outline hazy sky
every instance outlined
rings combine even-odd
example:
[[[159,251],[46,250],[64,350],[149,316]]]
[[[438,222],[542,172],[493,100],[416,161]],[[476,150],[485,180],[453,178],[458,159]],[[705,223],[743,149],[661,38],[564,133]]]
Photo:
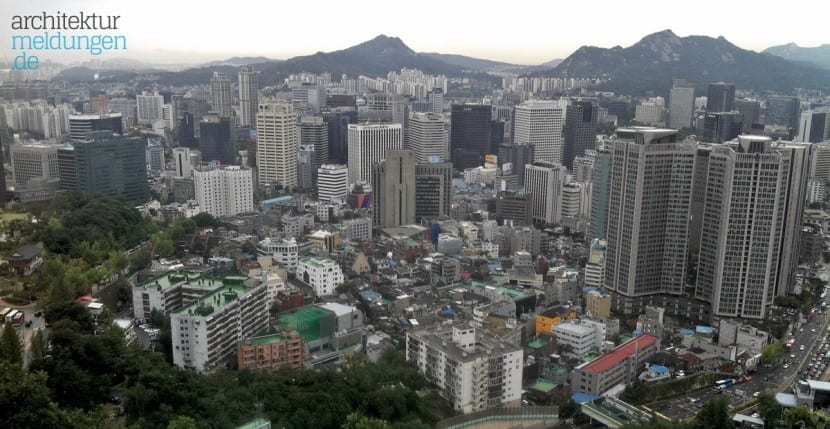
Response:
[[[772,9],[770,1],[709,1],[680,2],[667,0],[627,1],[548,1],[372,0],[312,1],[254,0],[214,1],[140,0],[113,1],[95,0],[41,0],[27,1],[3,0],[1,35],[2,60],[9,60],[20,53],[11,49],[11,31],[12,15],[76,12],[120,15],[118,34],[127,36],[128,50],[124,54],[108,53],[97,58],[121,56],[156,62],[195,62],[238,55],[259,55],[283,59],[293,56],[342,49],[383,34],[400,37],[409,47],[419,52],[453,53],[522,64],[535,64],[566,56],[582,45],[609,47],[616,45],[629,46],[649,33],[670,29],[680,36],[696,35],[723,36],[740,47],[759,51],[770,46],[793,42],[805,47],[830,42],[827,18],[830,14],[830,1],[789,0]],[[91,55],[74,56],[61,52],[51,56],[54,60],[90,59]],[[50,57],[49,52],[40,52],[41,59]]]

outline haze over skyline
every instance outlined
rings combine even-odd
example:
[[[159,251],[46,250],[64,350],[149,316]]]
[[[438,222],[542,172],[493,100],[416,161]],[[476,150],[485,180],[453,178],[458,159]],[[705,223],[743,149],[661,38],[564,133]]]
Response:
[[[807,47],[829,42],[821,30],[830,7],[820,2],[795,0],[774,11],[737,2],[701,1],[686,9],[657,0],[640,1],[635,4],[601,0],[586,8],[584,3],[570,2],[562,4],[524,0],[514,1],[499,8],[468,3],[429,0],[392,6],[381,0],[363,0],[344,8],[343,3],[325,2],[311,10],[306,3],[284,2],[268,4],[253,0],[239,0],[222,7],[204,3],[151,0],[126,3],[98,0],[41,0],[4,8],[0,37],[3,53],[0,59],[8,61],[20,52],[11,50],[11,34],[40,34],[44,31],[17,31],[11,29],[12,16],[64,12],[121,15],[117,33],[127,37],[129,50],[94,56],[85,53],[39,51],[38,56],[61,62],[84,61],[91,59],[129,58],[154,63],[193,63],[239,56],[263,56],[276,59],[344,49],[383,34],[399,38],[416,52],[434,52],[463,55],[519,64],[538,64],[567,56],[584,44],[608,48],[618,45],[626,48],[649,34],[667,29],[682,37],[691,35],[722,36],[739,47],[756,51],[791,42]]]

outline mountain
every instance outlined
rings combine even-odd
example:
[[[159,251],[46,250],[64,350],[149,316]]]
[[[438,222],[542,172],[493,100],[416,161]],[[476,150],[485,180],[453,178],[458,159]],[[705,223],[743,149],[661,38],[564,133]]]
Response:
[[[493,71],[505,69],[520,68],[523,66],[507,63],[453,54],[428,53],[421,54],[448,64],[455,65],[469,70],[484,71]]]
[[[282,83],[282,79],[287,75],[300,72],[319,73],[329,72],[337,80],[342,73],[355,77],[359,75],[374,76],[384,76],[390,71],[396,71],[402,68],[416,68],[428,74],[442,74],[450,76],[459,76],[467,74],[462,67],[433,58],[428,55],[416,53],[398,38],[380,35],[371,40],[346,49],[327,53],[319,52],[312,55],[295,57],[281,62],[264,64],[261,70],[260,81],[265,85]]]
[[[219,60],[213,61],[199,65],[199,67],[231,66],[236,66],[238,67],[248,65],[264,63],[271,62],[277,62],[280,60],[274,60],[260,56],[255,57],[234,57],[227,59],[223,60]]]
[[[815,47],[801,47],[794,43],[790,43],[785,45],[775,46],[766,49],[761,53],[777,56],[792,61],[810,63],[822,68],[830,70],[830,44],[825,44]]]
[[[647,36],[632,46],[625,48],[618,46],[609,49],[589,46],[582,46],[555,68],[547,72],[538,72],[534,75],[568,77],[602,77],[609,79],[600,88],[630,94],[642,94],[654,91],[659,94],[668,92],[673,78],[683,78],[703,88],[709,82],[725,81],[735,83],[740,89],[768,90],[788,92],[795,88],[830,89],[830,71],[791,62],[781,58],[739,48],[722,37],[714,38],[703,36],[678,37],[670,29]]]
[[[537,65],[524,67],[521,73],[526,74],[541,72],[552,69],[556,67],[562,63],[563,59],[554,59],[547,62]]]

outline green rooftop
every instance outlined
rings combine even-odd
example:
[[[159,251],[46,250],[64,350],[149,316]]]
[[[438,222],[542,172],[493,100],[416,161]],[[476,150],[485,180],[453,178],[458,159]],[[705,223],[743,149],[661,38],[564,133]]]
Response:
[[[284,341],[287,338],[280,333],[276,333],[274,334],[264,335],[262,336],[250,338],[243,341],[244,344],[249,345],[253,345],[257,346],[268,345]],[[298,332],[292,331],[293,335]]]
[[[554,389],[557,385],[551,382],[544,379],[537,379],[537,381],[529,387],[532,389],[546,393],[547,393]]]
[[[196,315],[204,317],[209,315],[221,309],[234,302],[240,297],[244,295],[247,291],[244,286],[235,284],[227,284],[213,291],[191,303],[176,312],[176,314],[185,314]],[[221,280],[215,279],[215,280],[221,283]]]
[[[537,337],[528,342],[528,347],[530,347],[536,349],[540,348],[544,346],[549,343],[550,340],[541,337]]]
[[[326,264],[326,260],[314,257],[302,257],[304,258],[300,258],[300,261],[312,266],[312,267],[317,268],[323,268]]]
[[[307,342],[314,341],[325,335],[330,335],[334,329],[334,314],[330,311],[317,306],[308,306],[297,311],[297,312],[284,315],[279,317],[279,325],[285,328],[297,331]]]
[[[184,271],[169,271],[141,283],[136,287],[143,288],[157,288],[161,291],[169,288],[174,285],[187,281],[191,281],[200,278],[197,274]]]
[[[478,281],[473,280],[471,283],[471,287],[484,289],[485,287],[489,287],[501,294],[509,297],[514,300],[519,300],[527,298],[532,296],[523,290],[497,285],[493,285]]]

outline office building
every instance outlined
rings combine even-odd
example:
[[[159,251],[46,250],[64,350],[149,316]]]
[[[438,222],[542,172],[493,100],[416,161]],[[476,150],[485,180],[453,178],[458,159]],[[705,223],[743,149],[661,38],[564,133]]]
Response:
[[[761,120],[761,106],[759,101],[753,100],[737,100],[735,103],[736,109],[742,116],[741,134],[750,134],[753,130],[753,125],[760,126]]]
[[[694,110],[694,87],[682,80],[676,79],[669,95],[669,118],[668,127],[675,129],[690,128],[692,125],[692,121]]]
[[[415,156],[413,152],[408,150],[388,150],[385,159],[372,167],[373,171],[372,185],[375,198],[374,217],[374,225],[381,228],[395,227],[415,223],[415,165]]]
[[[75,152],[74,147],[70,144],[69,144],[59,146],[57,153],[58,159],[58,168],[60,181],[59,188],[60,190],[68,192],[78,192],[77,171],[77,167],[75,159]]]
[[[649,358],[659,350],[659,338],[649,334],[643,334],[619,346],[605,354],[593,360],[577,366],[571,373],[571,391],[600,396],[617,385],[625,385],[633,382],[643,369]]]
[[[525,167],[525,173],[524,188],[526,193],[530,195],[530,205],[531,217],[533,221],[548,224],[561,224],[562,208],[562,190],[568,173],[564,166],[538,162]]]
[[[460,170],[477,167],[483,164],[485,154],[492,153],[491,142],[491,128],[490,123],[492,115],[492,106],[484,104],[452,104],[451,109],[451,119],[450,148],[453,167]]]
[[[506,223],[511,222],[517,226],[528,226],[532,224],[531,213],[531,195],[523,192],[509,191],[503,191],[498,193],[496,201],[496,218],[499,223]]]
[[[375,122],[399,124],[405,126],[407,121],[407,108],[406,101],[403,96],[399,94],[381,93],[369,93],[366,98],[365,120],[369,122]]]
[[[685,284],[687,251],[689,236],[689,219],[697,145],[690,142],[676,142],[676,130],[643,127],[617,128],[617,139],[612,146],[607,227],[607,245],[605,271],[605,287],[612,292],[616,310],[624,314],[637,314],[642,306],[641,297],[657,294],[681,295]]]
[[[231,137],[231,127],[229,117],[221,117],[213,112],[204,117],[200,124],[199,148],[204,162],[218,161],[222,165],[236,164],[236,152]]]
[[[814,143],[822,142],[830,138],[830,111],[826,110],[808,110],[801,113],[798,131],[798,141]]]
[[[298,279],[312,288],[316,296],[327,296],[335,294],[336,288],[342,284],[344,280],[343,273],[339,264],[331,259],[314,257],[303,257],[299,259],[297,271],[297,279]]]
[[[703,217],[696,289],[696,298],[712,302],[712,314],[722,316],[763,319],[776,296],[786,296],[795,282],[801,225],[806,195],[810,146],[802,143],[773,143],[768,136],[740,136],[737,141],[713,147],[709,155],[705,205]]]
[[[600,350],[602,342],[604,339],[594,327],[588,324],[584,324],[577,320],[575,321],[568,321],[557,324],[551,329],[558,345],[566,345],[571,349],[563,354],[576,358],[580,358],[587,356]]]
[[[358,113],[356,108],[352,107],[337,107],[322,110],[322,116],[324,121],[328,127],[328,140],[329,162],[344,164],[348,162],[348,125],[358,123]]]
[[[230,359],[235,359],[239,342],[260,332],[268,326],[269,310],[266,291],[267,285],[263,283],[250,289],[243,285],[245,278],[239,277],[199,298],[170,315],[170,319],[173,349],[173,363],[181,368],[204,372],[219,368],[229,367]]]
[[[348,170],[345,165],[329,164],[325,164],[318,168],[317,173],[317,196],[318,200],[325,201],[340,202],[345,201],[348,194],[349,187]]]
[[[195,136],[195,129],[194,115],[189,112],[184,112],[178,121],[177,132],[177,137],[180,147],[194,148],[198,148],[198,140]]]
[[[720,82],[718,83],[709,83],[707,91],[706,113],[730,112],[735,110],[735,84]]]
[[[156,92],[149,92],[145,91],[141,94],[136,96],[137,123],[141,125],[151,125],[156,121],[163,119],[163,111],[164,97]]]
[[[221,72],[214,72],[210,85],[210,90],[212,110],[221,117],[231,118],[233,115],[233,100],[230,81],[226,74]]]
[[[276,370],[286,367],[298,369],[302,368],[305,360],[305,343],[303,337],[295,331],[285,331],[281,333],[248,338],[239,343],[237,354],[238,360],[238,370]]]
[[[534,147],[534,162],[544,162],[556,164],[562,164],[563,160],[564,143],[563,139],[564,109],[562,101],[527,101],[516,107],[514,115],[513,132],[513,144],[520,145],[529,145]]]
[[[118,134],[123,134],[123,122],[121,113],[111,113],[105,114],[100,114],[69,115],[69,131],[71,140],[83,140],[87,132],[94,131],[104,131],[108,130]]]
[[[566,116],[563,130],[564,150],[564,155],[563,164],[571,171],[573,171],[573,162],[576,157],[584,155],[586,150],[594,150],[596,145],[597,115],[598,108],[592,101],[575,101],[566,107]]]
[[[285,268],[287,272],[292,273],[296,272],[299,260],[299,247],[295,240],[287,240],[267,238],[258,243],[257,250],[258,255],[270,257]]]
[[[278,184],[286,188],[292,188],[298,186],[297,164],[298,138],[297,134],[296,115],[292,106],[286,103],[272,102],[268,102],[259,104],[257,116],[257,151],[256,162],[258,170],[258,183],[262,186],[270,186],[274,184]]]
[[[443,112],[444,100],[444,93],[442,88],[434,88],[428,95],[428,101],[431,108],[432,113],[440,114]]]
[[[413,113],[409,120],[409,139],[408,148],[414,152],[418,164],[441,162],[447,162],[449,159],[447,133],[444,127],[444,117],[439,113]]]
[[[40,201],[48,200],[54,197],[55,193],[60,187],[58,152],[60,146],[36,143],[16,144],[10,146],[12,173],[15,193],[18,199],[23,202]]]
[[[196,169],[192,171],[195,193],[195,198],[201,210],[215,217],[228,216],[254,211],[253,196],[253,173],[250,168],[241,166],[223,166],[218,168],[206,169]]]
[[[436,330],[408,331],[406,337],[406,358],[408,362],[417,366],[420,373],[438,389],[439,393],[456,410],[465,414],[493,407],[510,406],[518,406],[521,396],[523,351],[520,347],[500,341],[485,335],[477,335],[474,328],[455,326],[450,330],[442,329]]]
[[[316,168],[329,163],[329,147],[328,126],[324,121],[322,117],[303,116],[300,121],[299,140],[299,145],[313,146],[314,150],[314,166]]]
[[[519,186],[524,186],[524,177],[525,165],[533,163],[534,153],[533,146],[529,145],[503,144],[499,146],[498,157],[498,163],[504,175],[515,175],[518,179]]]
[[[174,177],[188,178],[192,176],[192,171],[195,166],[199,165],[199,157],[198,152],[186,147],[172,148],[172,154],[174,170]]]
[[[351,123],[348,127],[348,171],[350,184],[361,182],[372,186],[372,167],[384,159],[388,150],[403,149],[403,132],[401,124],[370,124],[360,125]]]
[[[298,188],[304,191],[312,190],[314,186],[313,180],[316,172],[315,149],[314,145],[299,145],[298,149],[297,170]]]
[[[311,114],[316,114],[320,113],[321,109],[326,107],[326,88],[314,82],[303,82],[298,86],[291,88],[291,102],[297,112],[302,115]]]
[[[733,112],[722,112],[714,113],[706,112],[704,119],[704,124],[703,141],[711,143],[722,143],[734,139],[740,134],[743,121],[742,116],[738,111]]]
[[[240,116],[239,125],[242,127],[251,127],[255,129],[258,104],[258,72],[254,71],[250,65],[241,67],[238,75],[239,95],[239,108]]]
[[[783,96],[775,96],[768,99],[766,105],[766,109],[764,117],[764,123],[768,125],[781,125],[793,130],[797,130],[799,124],[800,106],[800,102],[797,97]]]
[[[415,169],[415,220],[419,221],[449,215],[452,201],[452,164],[448,162],[438,163],[416,164]]]
[[[159,140],[148,139],[147,145],[145,151],[145,155],[148,171],[156,175],[160,175],[164,170],[165,166],[164,147]]]
[[[74,142],[74,148],[78,189],[82,194],[115,198],[138,204],[144,204],[149,198],[149,189],[147,179],[145,140],[137,137],[128,137],[118,136],[108,131],[88,132],[86,140]]]
[[[356,242],[366,242],[372,240],[372,231],[373,225],[371,217],[362,217],[353,219],[345,220],[341,222],[344,228],[344,238]]]

